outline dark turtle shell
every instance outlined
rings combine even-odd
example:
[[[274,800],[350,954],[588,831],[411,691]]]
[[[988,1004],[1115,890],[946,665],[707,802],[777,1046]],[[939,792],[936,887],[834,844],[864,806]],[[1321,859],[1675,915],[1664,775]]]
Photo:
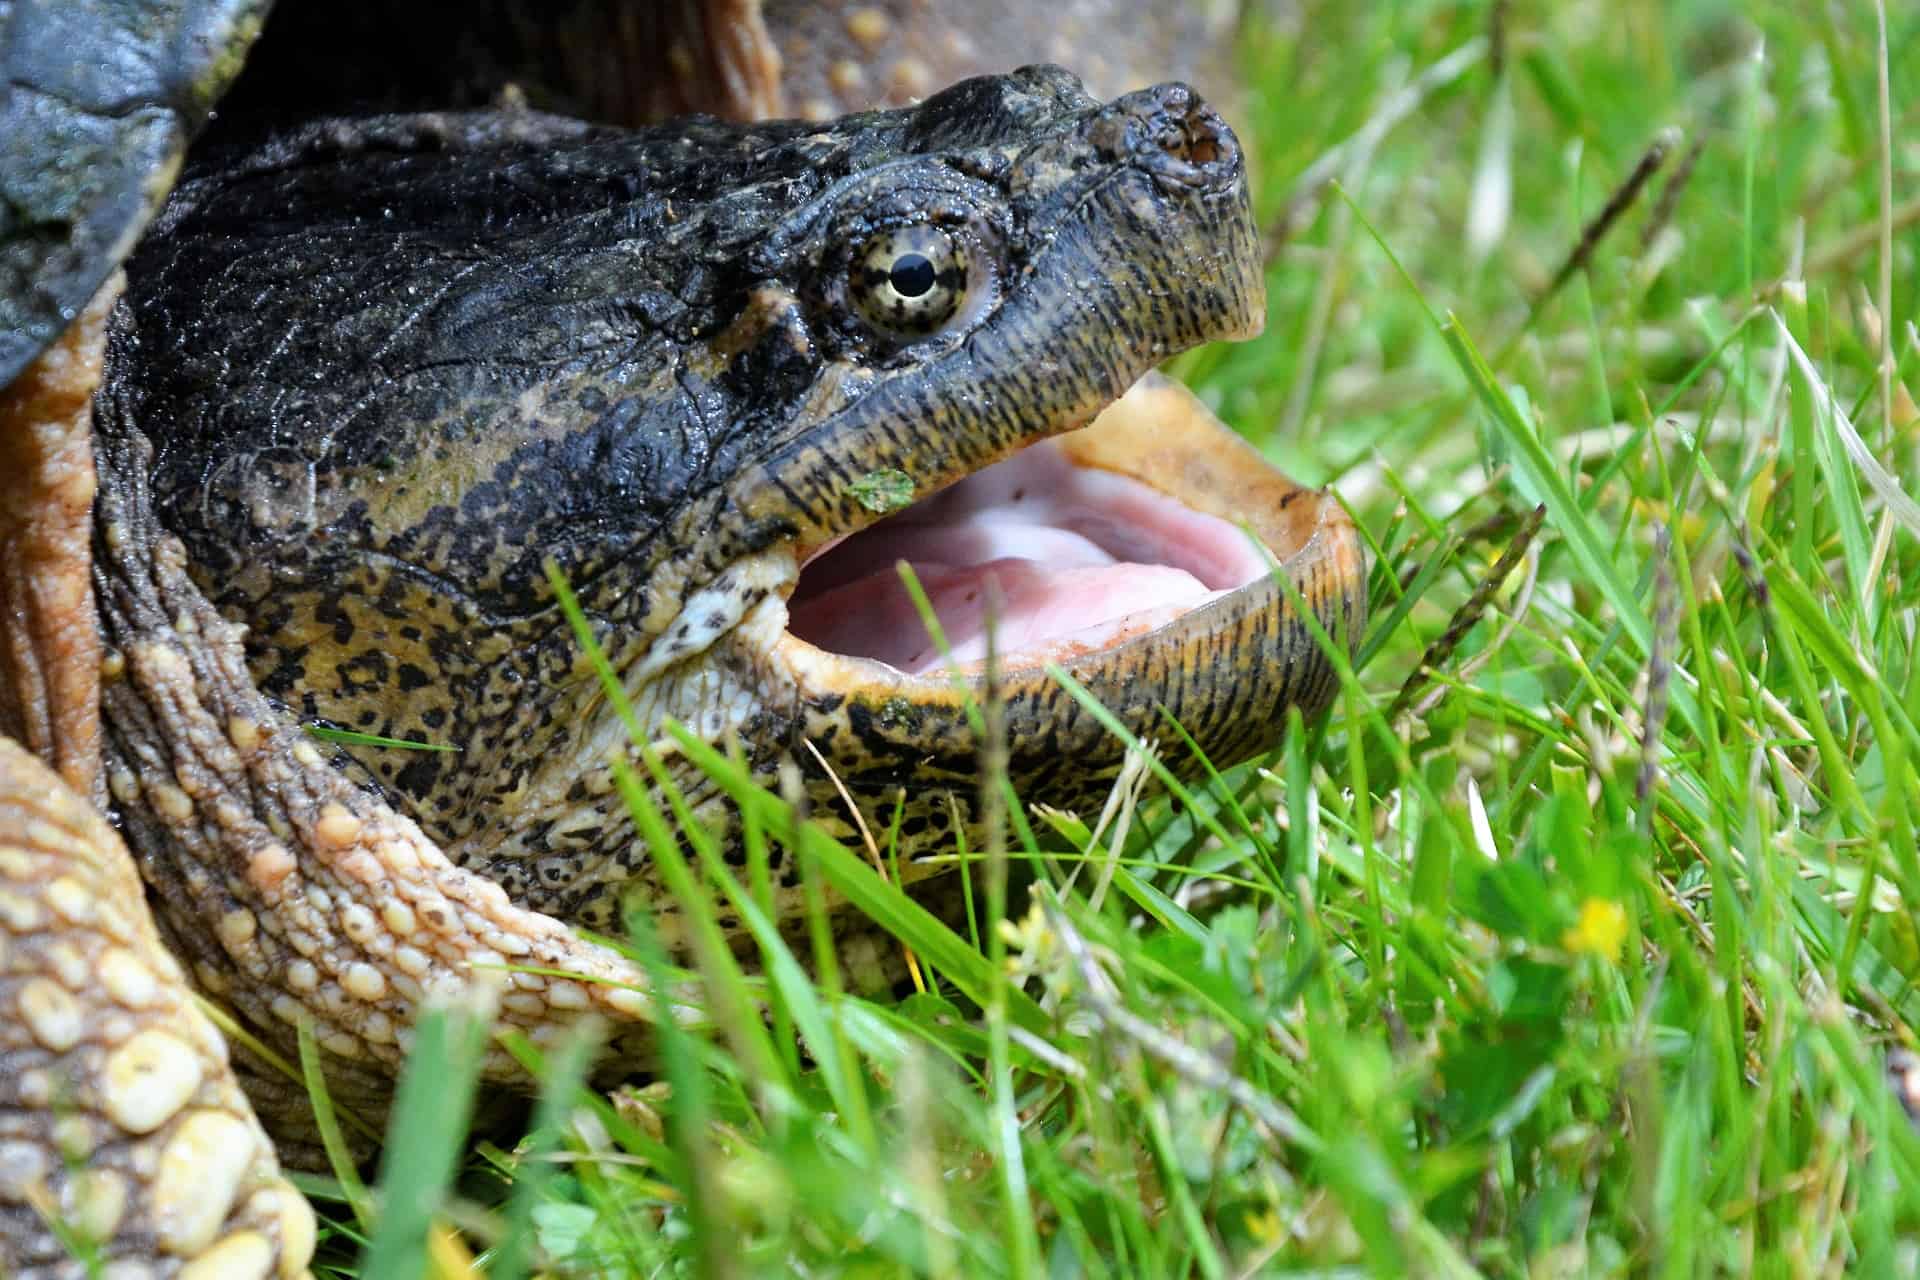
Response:
[[[0,7],[0,182],[0,385],[4,385],[68,326],[134,242],[170,188],[187,145],[238,71],[265,17],[266,0],[89,0],[19,0]]]

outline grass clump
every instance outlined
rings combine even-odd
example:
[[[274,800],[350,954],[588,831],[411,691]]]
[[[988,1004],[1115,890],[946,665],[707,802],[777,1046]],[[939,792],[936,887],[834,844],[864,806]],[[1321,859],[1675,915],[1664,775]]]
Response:
[[[702,992],[711,1022],[664,1038],[662,1084],[598,1096],[567,1057],[517,1150],[480,1144],[441,1215],[484,1251],[440,1268],[563,1275],[1902,1275],[1920,1270],[1920,1149],[1884,1065],[1918,1026],[1920,714],[1916,283],[1920,14],[1855,6],[1611,3],[1358,5],[1302,0],[1249,22],[1242,118],[1273,249],[1267,336],[1189,355],[1176,371],[1300,479],[1335,485],[1373,543],[1373,617],[1331,718],[1181,797],[1149,799],[1095,836],[1088,816],[1007,811],[1009,855],[1078,873],[1070,887],[1044,874],[1030,908],[977,941],[948,932],[709,748],[707,768],[750,812],[749,872],[740,880],[694,838],[684,876],[694,937],[720,899],[756,933],[759,973],[708,947],[695,974],[654,966],[666,987]],[[754,875],[771,841],[887,923],[922,964],[926,991],[895,1006],[853,998],[756,918]]]

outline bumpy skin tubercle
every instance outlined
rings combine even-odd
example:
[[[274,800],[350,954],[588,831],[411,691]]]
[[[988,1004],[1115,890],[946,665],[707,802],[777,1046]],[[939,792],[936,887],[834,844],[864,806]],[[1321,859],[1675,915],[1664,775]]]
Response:
[[[110,1277],[236,1278],[303,1275],[314,1246],[314,1218],[305,1201],[281,1176],[272,1145],[251,1113],[231,1070],[223,1039],[195,1004],[180,967],[162,944],[144,905],[141,885],[126,849],[98,813],[26,750],[0,737],[0,1272],[12,1277],[85,1277],[87,1256],[99,1260]]]

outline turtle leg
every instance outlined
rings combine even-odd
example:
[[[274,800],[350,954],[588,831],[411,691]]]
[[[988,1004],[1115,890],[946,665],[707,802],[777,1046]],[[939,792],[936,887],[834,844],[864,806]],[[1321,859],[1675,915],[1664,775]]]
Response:
[[[314,1247],[314,1217],[304,1198],[281,1177],[274,1151],[231,1072],[223,1039],[201,1011],[152,924],[134,864],[117,836],[90,804],[24,748],[0,738],[0,1275],[87,1276],[89,1263],[144,1263],[139,1275],[230,1278],[304,1275]]]
[[[545,1045],[581,1019],[599,1016],[624,1026],[608,1049],[629,1062],[644,1055],[649,1002],[639,969],[548,916],[516,906],[497,883],[458,867],[408,818],[331,767],[327,748],[256,690],[242,645],[244,628],[221,618],[186,574],[184,547],[157,524],[145,486],[150,448],[138,431],[120,427],[97,436],[101,465],[95,581],[108,648],[102,694],[107,786],[166,933],[200,988],[233,1010],[268,1043],[286,1050],[303,1022],[311,1026],[335,1094],[377,1113],[410,1043],[415,1016],[425,1003],[492,987],[502,1023]],[[307,1098],[298,1088],[254,1095],[263,1118],[276,1135],[305,1131]],[[517,1060],[496,1044],[482,1066],[490,1080],[525,1079]],[[100,413],[125,413],[104,391]]]
[[[99,635],[89,576],[92,501],[94,494],[90,399],[99,379],[105,320],[120,291],[122,277],[116,272],[67,332],[0,394],[0,557],[0,729],[52,762],[69,784],[98,799],[99,731],[98,704]]]

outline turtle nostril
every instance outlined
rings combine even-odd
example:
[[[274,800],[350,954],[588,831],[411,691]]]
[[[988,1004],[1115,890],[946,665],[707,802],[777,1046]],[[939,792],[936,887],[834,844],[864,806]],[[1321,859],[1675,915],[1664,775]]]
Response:
[[[1218,114],[1183,86],[1168,86],[1174,90],[1163,99],[1164,109],[1156,139],[1165,152],[1193,166],[1205,166],[1220,160],[1231,144],[1228,128]]]
[[[1169,111],[1171,131],[1175,139],[1174,155],[1185,164],[1184,181],[1210,189],[1242,182],[1244,178],[1239,145],[1231,129],[1218,113],[1195,96],[1189,95],[1181,110]]]
[[[1162,186],[1198,189],[1229,187],[1243,180],[1239,146],[1229,125],[1186,84],[1168,83],[1125,95],[1097,113],[1087,124],[1085,135],[1101,161],[1131,163],[1147,170]]]
[[[1216,126],[1220,119],[1209,110],[1198,118],[1191,114],[1182,122],[1185,126],[1177,143],[1166,150],[1186,160],[1189,165],[1211,165],[1219,156],[1219,131],[1204,127],[1210,118]]]
[[[1116,102],[1106,140],[1113,150],[1129,150],[1138,161],[1159,160],[1151,166],[1156,174],[1186,183],[1208,184],[1231,177],[1237,170],[1238,146],[1227,123],[1189,87],[1175,82],[1136,92]]]
[[[1183,123],[1186,142],[1184,159],[1197,166],[1209,165],[1220,159],[1222,153],[1221,136],[1223,125],[1218,115],[1206,107],[1196,104],[1196,109],[1190,112]]]

